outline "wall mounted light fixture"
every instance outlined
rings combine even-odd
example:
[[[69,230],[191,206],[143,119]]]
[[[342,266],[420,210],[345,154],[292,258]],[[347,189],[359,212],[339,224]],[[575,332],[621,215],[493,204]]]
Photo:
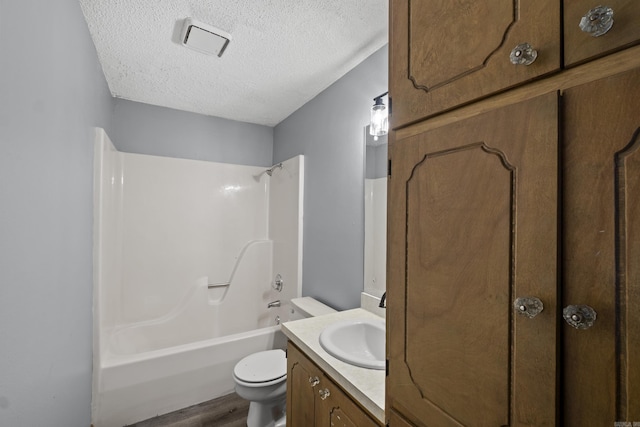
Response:
[[[374,98],[374,104],[371,109],[371,116],[369,132],[376,140],[380,136],[386,135],[388,132],[388,110],[382,99],[385,96],[389,94],[386,92]]]

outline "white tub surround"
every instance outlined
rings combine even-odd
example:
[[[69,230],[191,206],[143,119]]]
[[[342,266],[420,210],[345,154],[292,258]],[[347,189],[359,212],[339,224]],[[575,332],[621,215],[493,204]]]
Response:
[[[365,242],[364,246],[365,250],[364,257],[364,291],[372,295],[382,295],[386,289],[386,249],[387,193],[387,177],[374,179],[365,179]]]
[[[225,164],[118,152],[102,129],[96,131],[94,193],[94,358],[92,422],[96,427],[119,427],[218,397],[233,391],[232,369],[239,360],[251,353],[284,347],[286,341],[277,324],[288,319],[291,298],[300,297],[302,270],[302,222],[304,159],[300,156],[286,161],[269,176],[264,167]],[[279,293],[272,285],[277,274],[281,275],[284,285]]]
[[[317,317],[287,322],[282,325],[282,330],[289,340],[301,349],[306,355],[383,424],[385,420],[384,410],[385,394],[385,371],[360,368],[341,361],[328,354],[321,346],[319,342],[319,335],[325,327],[335,322],[347,320],[372,319],[380,320],[380,317],[364,309],[359,308],[325,315]]]

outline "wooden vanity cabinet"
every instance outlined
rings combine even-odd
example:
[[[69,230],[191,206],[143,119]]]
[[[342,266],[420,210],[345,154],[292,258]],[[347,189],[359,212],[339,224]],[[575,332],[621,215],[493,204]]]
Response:
[[[319,369],[309,360],[294,346],[289,342],[287,350],[287,396],[286,411],[287,425],[294,426],[314,426],[316,423],[316,416],[315,412],[316,402],[316,394],[323,376]]]
[[[390,0],[390,48],[393,53],[393,59],[390,63],[390,78],[389,85],[392,96],[393,127],[398,127],[506,89],[559,69],[561,56],[560,21],[560,0],[517,1],[509,0],[480,1],[474,0],[462,0],[454,1]],[[510,52],[520,43],[528,43],[539,52],[535,62],[528,66],[521,65],[515,66],[510,61]],[[395,103],[396,97],[403,102]]]
[[[565,66],[571,66],[606,54],[640,42],[640,2],[636,0],[608,0],[602,3],[591,0],[565,0],[563,4],[564,12],[564,56]],[[583,16],[599,5],[610,7],[613,11],[613,25],[608,32],[600,36],[594,37],[580,29],[579,24]]]
[[[296,427],[310,427],[314,426],[333,427],[380,427],[381,425],[372,418],[361,408],[315,364],[300,350],[289,341],[287,353],[287,426]]]

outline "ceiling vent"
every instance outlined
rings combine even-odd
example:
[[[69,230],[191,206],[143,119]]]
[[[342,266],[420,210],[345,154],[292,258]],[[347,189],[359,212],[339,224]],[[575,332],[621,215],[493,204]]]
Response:
[[[187,18],[184,22],[181,38],[181,42],[184,46],[205,54],[218,56],[222,56],[231,39],[231,34],[206,24]]]

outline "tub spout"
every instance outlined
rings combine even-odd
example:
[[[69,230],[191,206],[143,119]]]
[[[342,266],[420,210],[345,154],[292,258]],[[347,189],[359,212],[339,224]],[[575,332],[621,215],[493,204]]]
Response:
[[[279,300],[278,300],[268,303],[267,307],[270,308],[276,307],[280,307],[281,305],[281,301]]]

